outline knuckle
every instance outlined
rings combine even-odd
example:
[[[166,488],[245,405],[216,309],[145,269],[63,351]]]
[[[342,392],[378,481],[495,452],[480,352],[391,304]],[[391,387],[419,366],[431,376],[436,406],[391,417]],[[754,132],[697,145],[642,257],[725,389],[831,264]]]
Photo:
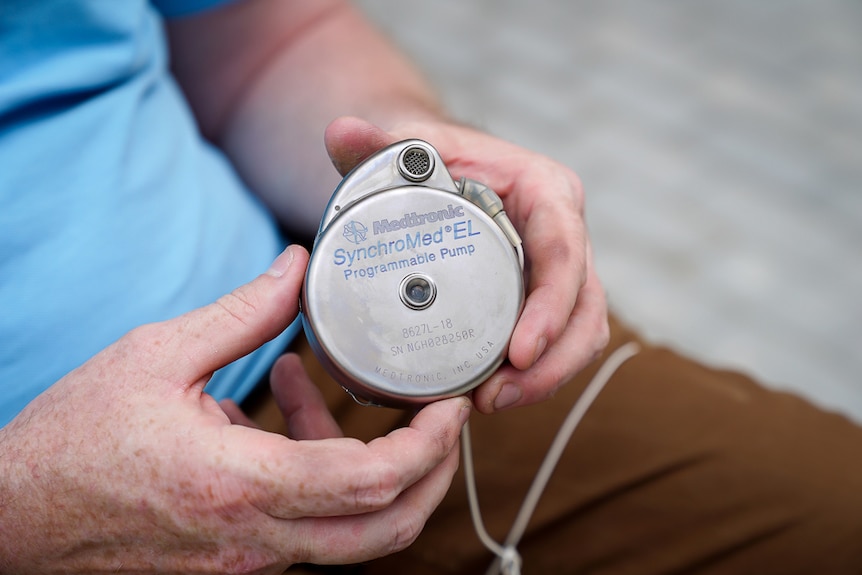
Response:
[[[416,540],[423,529],[425,522],[424,518],[418,513],[410,513],[397,516],[391,523],[391,534],[389,540],[389,548],[386,553],[389,554],[400,551],[408,547]]]
[[[569,381],[574,375],[573,371],[562,366],[555,369],[551,369],[547,375],[548,384],[540,388],[534,401],[544,401],[553,398],[559,389]]]
[[[593,359],[597,359],[603,352],[610,342],[610,327],[606,314],[602,314],[598,319],[598,324],[594,332],[596,335],[594,342],[594,348]]]
[[[395,499],[400,491],[400,477],[391,463],[378,461],[355,490],[354,494],[356,508],[363,510],[376,510],[388,507]]]
[[[248,323],[248,319],[255,316],[260,306],[260,302],[255,298],[249,290],[240,287],[232,292],[221,297],[216,301],[216,305],[233,318],[244,325]]]
[[[574,172],[570,170],[567,170],[568,187],[571,192],[571,196],[578,210],[583,211],[585,199],[584,189],[583,184],[579,176]]]
[[[163,329],[161,324],[152,323],[142,325],[134,328],[128,332],[115,343],[112,348],[124,365],[129,367],[138,366],[145,366],[154,373],[158,373],[162,365],[166,349],[170,349],[173,336],[170,332]]]
[[[125,334],[118,342],[123,346],[127,346],[130,348],[140,348],[159,344],[162,332],[157,324],[146,324],[135,327]]]
[[[549,158],[544,158],[545,163],[544,168],[544,181],[555,182],[554,189],[558,190],[558,195],[562,195],[567,200],[579,211],[583,208],[584,198],[584,191],[583,183],[577,173],[568,167]]]
[[[447,426],[431,437],[432,445],[429,452],[434,453],[436,461],[442,461],[450,453],[457,441],[461,427],[449,427]]]

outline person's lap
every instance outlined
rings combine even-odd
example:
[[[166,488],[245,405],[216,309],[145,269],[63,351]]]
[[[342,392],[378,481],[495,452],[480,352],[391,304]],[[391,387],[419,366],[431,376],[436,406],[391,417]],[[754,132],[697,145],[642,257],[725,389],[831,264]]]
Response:
[[[642,343],[642,351],[619,368],[574,435],[519,546],[525,573],[859,573],[862,568],[862,429],[840,416],[824,412],[794,396],[767,390],[740,374],[707,368],[668,350]],[[563,387],[551,401],[490,416],[474,414],[471,423],[479,497],[488,531],[502,542],[554,435],[584,387],[610,352],[637,336],[612,318],[612,340],[603,358]],[[483,573],[493,558],[473,531],[461,473],[413,546],[392,556],[350,568],[326,568],[326,572],[395,573]],[[303,339],[295,345],[346,434],[368,440],[408,421],[410,414],[394,410],[360,407],[327,376]],[[252,416],[267,429],[284,432],[276,406],[265,397],[252,406]]]

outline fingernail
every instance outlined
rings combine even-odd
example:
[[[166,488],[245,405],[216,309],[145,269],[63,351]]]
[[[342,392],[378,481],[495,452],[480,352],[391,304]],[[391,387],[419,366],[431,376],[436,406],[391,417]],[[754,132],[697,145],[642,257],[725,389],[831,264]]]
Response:
[[[506,383],[501,388],[494,401],[494,410],[502,410],[514,404],[521,398],[522,394],[520,387],[512,383]]]
[[[547,346],[547,338],[542,335],[537,341],[535,348],[534,355],[532,363],[535,363],[541,356]]]
[[[291,249],[289,245],[273,262],[265,274],[275,277],[282,277],[290,267],[294,259],[293,251]]]

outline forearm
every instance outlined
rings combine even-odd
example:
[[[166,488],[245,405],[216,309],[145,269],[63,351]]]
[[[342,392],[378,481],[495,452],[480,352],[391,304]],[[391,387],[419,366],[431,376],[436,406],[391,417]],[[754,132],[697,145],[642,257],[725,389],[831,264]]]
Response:
[[[5,573],[11,570],[12,562],[17,550],[12,545],[13,540],[12,533],[24,536],[17,511],[13,506],[19,499],[20,493],[16,461],[20,454],[12,449],[6,436],[9,432],[4,428],[0,428],[0,572]]]
[[[18,573],[49,572],[47,565],[70,549],[72,541],[79,536],[83,538],[89,534],[86,523],[81,516],[86,513],[86,509],[70,509],[64,515],[52,507],[53,489],[62,491],[66,486],[52,478],[53,484],[38,480],[51,478],[50,470],[55,454],[51,448],[51,440],[36,433],[31,436],[26,435],[27,424],[26,415],[13,421],[0,430],[0,573]],[[75,520],[64,523],[62,515],[75,516]]]
[[[334,0],[257,0],[216,12],[210,18],[219,24],[199,31],[177,28],[175,38],[186,38],[191,46],[174,43],[177,55],[197,54],[197,58],[177,60],[177,71],[208,134],[225,148],[249,184],[275,209],[284,224],[307,235],[316,230],[319,215],[339,176],[329,166],[328,149],[342,173],[387,143],[406,137],[425,138],[437,148],[452,175],[472,177],[496,190],[523,239],[528,269],[527,299],[509,344],[508,362],[472,394],[475,404],[485,413],[540,401],[550,396],[561,383],[588,364],[605,345],[608,331],[604,293],[596,276],[584,220],[584,193],[576,173],[552,160],[468,128],[447,122],[421,76],[350,7]],[[353,114],[373,123],[349,118],[329,125],[332,119]],[[201,71],[188,63],[207,62],[214,69]],[[250,53],[236,48],[255,45]],[[325,148],[321,137],[328,123]]]
[[[170,30],[175,72],[185,90],[206,135],[224,149],[245,180],[288,227],[308,234],[316,228],[322,208],[338,178],[323,146],[323,129],[335,117],[355,114],[388,128],[400,120],[440,116],[440,109],[435,96],[416,69],[350,5],[336,0],[309,2],[284,2],[280,0],[259,0],[236,4],[201,17],[172,24]]]

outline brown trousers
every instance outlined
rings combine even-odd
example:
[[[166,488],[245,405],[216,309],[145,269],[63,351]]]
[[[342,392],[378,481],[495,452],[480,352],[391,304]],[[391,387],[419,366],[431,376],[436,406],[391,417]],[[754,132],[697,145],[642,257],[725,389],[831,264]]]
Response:
[[[642,351],[619,368],[576,431],[519,545],[524,574],[668,574],[672,573],[773,574],[862,574],[862,429],[840,416],[822,411],[795,396],[767,390],[738,373],[710,369],[668,350],[642,343]],[[488,532],[502,543],[536,471],[562,421],[604,357],[542,404],[490,416],[474,414],[471,421],[479,498]],[[345,567],[297,566],[295,572],[383,574],[482,574],[494,557],[481,545],[470,520],[463,474],[458,472],[449,493],[414,544],[405,551],[367,564]],[[368,440],[408,421],[404,413],[394,410],[359,407],[327,376],[303,340],[296,347],[347,434]],[[274,402],[265,400],[254,407],[253,414],[268,430],[284,431]],[[640,338],[612,318],[612,340],[605,355],[626,342]]]

